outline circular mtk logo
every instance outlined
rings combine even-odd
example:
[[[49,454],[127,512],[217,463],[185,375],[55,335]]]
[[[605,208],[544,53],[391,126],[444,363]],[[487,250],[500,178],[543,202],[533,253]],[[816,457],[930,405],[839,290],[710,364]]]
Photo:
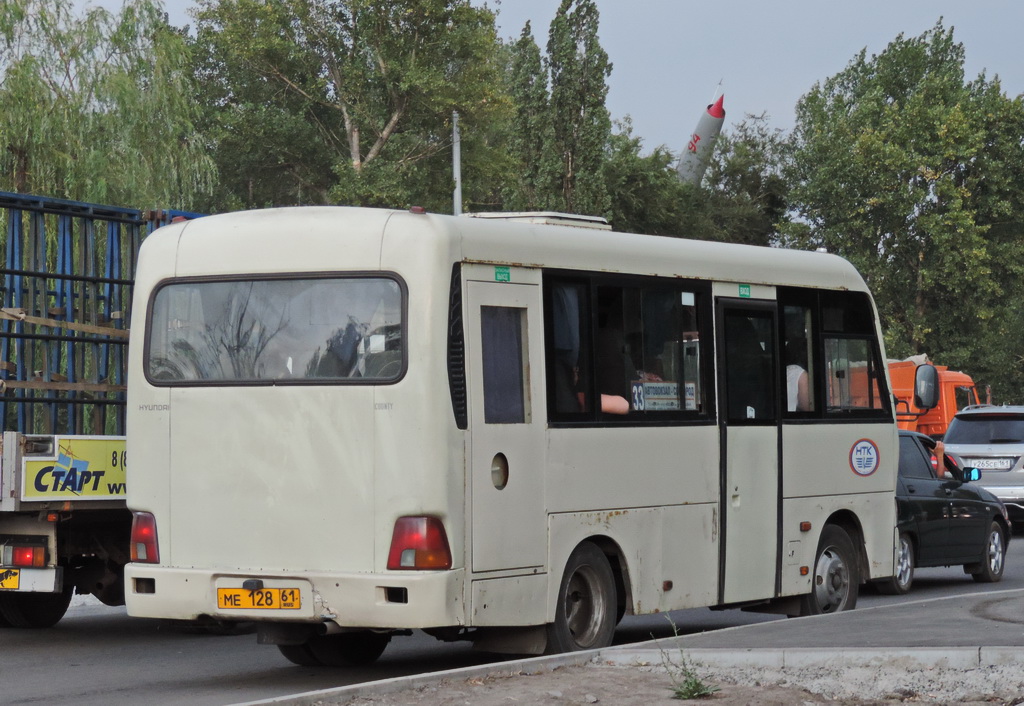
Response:
[[[858,476],[870,476],[879,468],[880,455],[877,445],[872,441],[868,439],[861,439],[855,443],[851,449],[849,458],[851,468]]]

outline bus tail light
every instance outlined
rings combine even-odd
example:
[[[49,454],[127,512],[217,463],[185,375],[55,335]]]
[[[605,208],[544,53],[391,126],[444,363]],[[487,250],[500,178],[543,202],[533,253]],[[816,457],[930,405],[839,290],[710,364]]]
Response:
[[[424,516],[404,516],[396,519],[387,565],[388,570],[414,569],[419,570],[444,570],[452,568],[452,560],[446,533],[439,518]]]
[[[46,547],[43,545],[31,544],[11,544],[3,547],[2,560],[2,565],[7,566],[20,567],[41,568],[46,566]]]
[[[134,514],[131,532],[131,561],[143,563],[159,563],[159,554],[157,540],[156,521],[152,513],[144,512],[135,512]]]

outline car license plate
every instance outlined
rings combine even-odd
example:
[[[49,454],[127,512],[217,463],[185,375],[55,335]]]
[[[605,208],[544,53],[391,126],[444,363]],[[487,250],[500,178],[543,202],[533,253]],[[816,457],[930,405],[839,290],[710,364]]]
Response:
[[[1013,464],[1013,460],[1008,458],[981,458],[977,459],[965,459],[965,466],[981,469],[998,470],[1007,470],[1011,468]]]
[[[296,610],[301,608],[301,597],[299,588],[265,588],[253,590],[242,588],[217,588],[218,608],[225,610],[250,610],[255,609],[282,610]]]
[[[19,588],[20,580],[20,570],[16,569],[0,569],[0,590],[16,590]]]

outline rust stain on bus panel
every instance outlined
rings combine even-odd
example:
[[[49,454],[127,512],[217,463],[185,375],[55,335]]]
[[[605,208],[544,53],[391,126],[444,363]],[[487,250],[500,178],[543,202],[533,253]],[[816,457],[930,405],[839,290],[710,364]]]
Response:
[[[587,524],[597,527],[610,528],[613,522],[618,519],[626,517],[631,511],[627,509],[615,510],[604,512],[587,513],[586,517]]]

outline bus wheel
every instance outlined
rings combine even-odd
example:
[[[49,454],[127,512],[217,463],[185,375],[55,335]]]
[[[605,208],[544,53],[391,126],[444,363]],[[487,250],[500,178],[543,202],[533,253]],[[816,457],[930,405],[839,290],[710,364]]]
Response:
[[[294,664],[301,666],[322,666],[322,663],[314,656],[307,643],[287,645],[280,644],[276,646],[284,657]]]
[[[902,595],[908,592],[913,582],[914,576],[914,564],[915,560],[913,544],[910,536],[906,533],[900,533],[899,544],[895,575],[890,578],[881,580],[875,584],[880,593],[891,595]]]
[[[342,633],[313,637],[306,644],[312,656],[321,664],[328,666],[364,666],[373,663],[380,657],[390,640],[390,634],[364,631]]]
[[[615,629],[617,601],[614,576],[607,558],[597,546],[589,542],[583,542],[570,554],[561,582],[557,599],[555,621],[547,626],[547,652],[551,654],[606,647],[611,644]]]
[[[17,628],[50,628],[62,619],[68,609],[73,593],[73,587],[68,587],[61,593],[0,593],[0,615],[9,626]]]
[[[840,611],[853,609],[857,601],[859,586],[859,574],[856,554],[853,543],[846,531],[836,525],[826,525],[819,541],[813,572],[811,592],[804,597],[801,606],[801,615],[818,615],[835,613]]]
[[[976,565],[965,566],[965,571],[971,574],[974,581],[982,583],[993,583],[1001,580],[1004,568],[1006,544],[1003,529],[997,522],[993,521],[990,526],[984,561]]]

